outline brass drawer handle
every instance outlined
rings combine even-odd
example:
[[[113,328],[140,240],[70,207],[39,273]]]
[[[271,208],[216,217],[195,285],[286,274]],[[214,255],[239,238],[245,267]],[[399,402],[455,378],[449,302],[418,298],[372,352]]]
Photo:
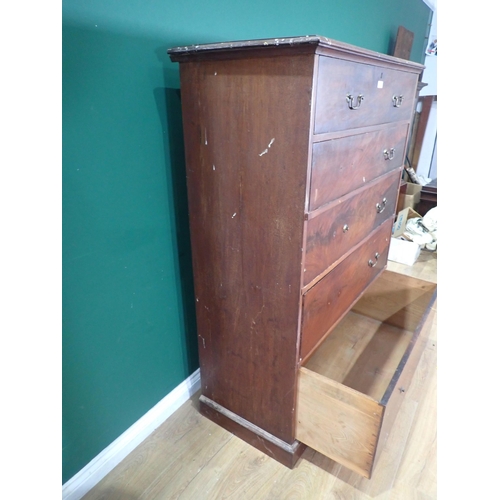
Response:
[[[384,197],[382,201],[382,204],[378,203],[376,205],[377,213],[381,213],[383,212],[385,208],[387,203],[387,199]]]
[[[346,98],[348,105],[350,109],[354,110],[358,109],[361,105],[362,100],[363,102],[364,96],[361,94],[359,94],[357,98],[357,104],[355,105],[353,104],[354,98],[351,94],[348,94]]]
[[[404,97],[405,96],[402,95],[398,96],[393,96],[392,101],[393,99],[393,106],[397,108],[399,108],[402,104]]]
[[[395,148],[391,148],[390,150],[385,149],[383,152],[384,158],[386,160],[394,160]]]
[[[368,262],[368,265],[371,267],[375,267],[378,261],[380,255],[377,251],[375,254],[375,261],[372,261],[371,258]]]

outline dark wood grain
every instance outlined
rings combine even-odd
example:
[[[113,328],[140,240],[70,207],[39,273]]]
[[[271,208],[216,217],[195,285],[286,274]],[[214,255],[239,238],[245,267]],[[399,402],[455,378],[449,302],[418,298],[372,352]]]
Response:
[[[289,50],[297,54],[310,49],[315,53],[347,59],[363,63],[371,63],[382,64],[397,69],[401,69],[418,74],[422,72],[424,66],[416,62],[401,60],[397,58],[340,41],[317,35],[307,35],[294,37],[226,41],[197,45],[191,45],[175,47],[167,49],[172,61],[179,62],[207,59],[215,60],[223,53],[225,58],[235,58],[252,56],[261,52],[265,54],[274,55],[276,50],[283,51]]]
[[[300,276],[302,253],[302,235],[309,137],[309,117],[314,56],[286,56],[186,63],[181,66],[182,99],[188,182],[188,190],[200,357],[202,394],[288,443],[293,442],[297,352],[296,347],[299,324]]]
[[[416,170],[418,166],[419,159],[421,154],[425,133],[429,119],[433,101],[435,100],[435,96],[424,96],[419,99],[422,103],[422,108],[420,112],[416,130],[413,131],[414,139],[412,140],[414,144],[411,159],[411,166]]]
[[[285,39],[244,41],[178,47],[169,51],[172,60],[180,62],[182,104],[201,381],[200,409],[204,415],[291,468],[304,448],[295,438],[298,374],[301,358],[310,354],[332,326],[345,315],[374,278],[382,271],[386,263],[396,196],[412,110],[405,101],[401,108],[393,108],[392,95],[409,92],[414,96],[417,77],[423,66],[320,37],[302,37]],[[347,109],[346,89],[359,90],[366,94],[361,113]],[[329,265],[328,274],[314,278],[306,292],[303,271],[310,261],[312,271]],[[337,236],[339,223],[351,225],[350,234],[341,241]],[[375,207],[386,196],[386,211],[377,215]],[[382,152],[395,148],[393,160],[386,160]],[[383,88],[376,88],[381,77],[385,80]],[[376,262],[375,268],[368,265],[369,258]]]
[[[414,37],[414,33],[408,30],[404,26],[399,26],[398,29],[395,46],[392,54],[396,57],[409,60],[413,43]]]
[[[409,121],[412,115],[418,76],[417,74],[390,69],[381,65],[364,65],[328,57],[320,57],[317,90],[314,133],[318,134],[398,121]],[[356,98],[361,93],[364,97],[361,106],[356,110],[349,109],[346,97],[349,93]],[[404,97],[401,107],[394,107],[392,99],[394,95]],[[383,86],[379,87],[382,80]]]
[[[437,178],[428,184],[422,187],[420,195],[420,200],[416,210],[421,216],[425,216],[428,211],[437,206]]]
[[[346,197],[332,204],[330,208],[307,222],[306,252],[304,270],[304,286],[323,272],[333,263],[372,232],[375,228],[389,218],[393,219],[395,211],[401,174],[401,169],[398,169],[388,175],[366,186],[355,194]],[[382,203],[385,198],[386,204]]]
[[[384,268],[386,264],[392,228],[392,220],[387,220],[362,244],[305,294],[303,299],[302,332],[300,351],[300,358],[304,362],[328,333],[342,318],[362,293]],[[375,266],[371,268],[368,263],[370,259],[375,263],[375,256],[376,251],[379,255]]]
[[[295,439],[289,446],[278,445],[274,439],[269,439],[262,435],[262,433],[256,432],[251,428],[247,427],[242,419],[228,417],[224,410],[220,411],[207,404],[207,399],[200,398],[200,412],[205,416],[238,437],[244,440],[259,450],[268,455],[287,467],[292,468],[305,450],[306,446]]]
[[[377,177],[403,165],[408,128],[408,124],[399,124],[371,132],[359,134],[317,143],[313,145],[309,211],[313,211],[328,202],[336,199],[364,185]],[[394,157],[391,161],[384,158],[384,149],[389,150],[394,147]]]

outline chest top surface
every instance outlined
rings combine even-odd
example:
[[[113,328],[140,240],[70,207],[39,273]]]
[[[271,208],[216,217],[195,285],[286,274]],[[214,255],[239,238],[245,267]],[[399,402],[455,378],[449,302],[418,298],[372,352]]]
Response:
[[[222,55],[226,57],[231,53],[235,55],[251,51],[258,52],[262,54],[275,54],[277,50],[281,52],[291,51],[300,51],[321,52],[327,55],[336,55],[342,57],[354,57],[363,59],[398,66],[403,66],[408,70],[419,73],[423,70],[424,66],[418,63],[398,58],[319,35],[307,35],[303,36],[230,41],[202,44],[180,46],[171,48],[167,51],[173,61],[177,62],[216,57]]]

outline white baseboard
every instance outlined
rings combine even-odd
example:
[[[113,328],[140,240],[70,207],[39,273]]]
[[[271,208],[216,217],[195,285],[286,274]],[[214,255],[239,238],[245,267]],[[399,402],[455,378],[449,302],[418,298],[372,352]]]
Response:
[[[62,500],[79,500],[103,478],[135,448],[170,416],[200,388],[200,370],[198,369],[159,402],[107,447],[80,471],[62,486]]]

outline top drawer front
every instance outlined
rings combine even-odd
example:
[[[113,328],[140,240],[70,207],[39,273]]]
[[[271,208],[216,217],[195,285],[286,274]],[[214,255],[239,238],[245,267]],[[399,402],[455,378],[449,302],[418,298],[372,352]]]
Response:
[[[398,121],[408,121],[411,117],[415,98],[418,75],[412,73],[375,66],[326,57],[320,57],[319,61],[315,116],[314,134],[319,134]],[[352,106],[358,109],[350,109],[347,96],[352,96]],[[362,100],[358,103],[358,96],[363,96]],[[393,97],[398,98],[395,104]],[[402,95],[402,103],[398,102]]]

